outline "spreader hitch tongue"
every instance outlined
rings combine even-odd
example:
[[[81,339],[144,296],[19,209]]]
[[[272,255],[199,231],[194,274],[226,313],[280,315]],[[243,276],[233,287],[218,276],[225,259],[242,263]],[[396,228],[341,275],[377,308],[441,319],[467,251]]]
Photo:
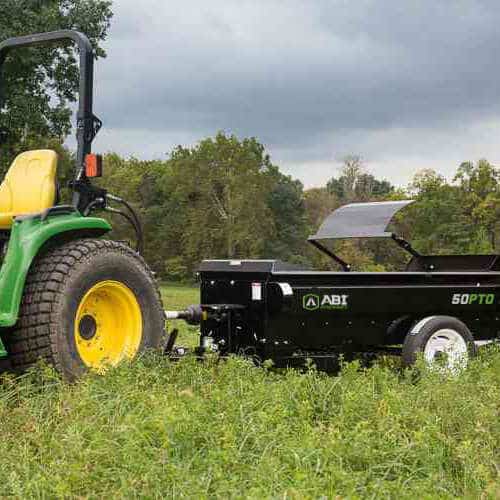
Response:
[[[203,314],[202,309],[200,305],[189,305],[185,310],[177,311],[165,311],[166,320],[175,320],[179,319],[184,320],[189,324],[194,325],[200,324]]]

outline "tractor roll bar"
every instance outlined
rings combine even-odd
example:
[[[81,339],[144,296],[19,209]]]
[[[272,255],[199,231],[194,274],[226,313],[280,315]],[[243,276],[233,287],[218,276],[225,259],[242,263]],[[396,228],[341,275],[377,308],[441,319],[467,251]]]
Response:
[[[0,97],[1,95],[1,70],[8,54],[12,49],[43,45],[53,42],[59,42],[71,39],[77,46],[79,51],[79,65],[80,69],[79,84],[79,102],[77,118],[77,161],[75,173],[75,182],[86,181],[84,163],[86,155],[90,153],[92,142],[103,123],[93,114],[93,80],[94,58],[93,48],[87,36],[80,32],[72,30],[61,30],[57,31],[11,38],[0,43]],[[77,205],[79,200],[75,200]]]

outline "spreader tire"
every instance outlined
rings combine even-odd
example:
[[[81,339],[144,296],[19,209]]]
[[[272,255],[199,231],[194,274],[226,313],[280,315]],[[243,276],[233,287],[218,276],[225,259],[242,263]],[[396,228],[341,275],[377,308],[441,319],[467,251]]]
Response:
[[[425,361],[432,366],[437,364],[439,358],[446,357],[444,369],[455,371],[466,366],[470,358],[476,354],[476,348],[472,334],[465,324],[456,318],[448,316],[432,316],[423,319],[414,325],[407,334],[403,344],[402,359],[404,366],[410,366],[415,363],[419,354],[423,355]]]
[[[73,379],[91,369],[99,371],[109,365],[114,365],[125,359],[131,359],[145,349],[158,347],[164,334],[164,315],[158,288],[151,272],[142,258],[125,244],[108,240],[80,239],[49,250],[34,261],[27,278],[18,322],[5,338],[13,369],[23,371],[39,359],[43,359],[50,363],[66,378]]]

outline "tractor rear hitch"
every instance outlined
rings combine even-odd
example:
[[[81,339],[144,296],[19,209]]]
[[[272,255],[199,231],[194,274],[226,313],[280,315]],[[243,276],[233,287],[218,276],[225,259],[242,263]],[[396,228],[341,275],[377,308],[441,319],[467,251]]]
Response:
[[[200,324],[204,314],[201,305],[189,305],[185,310],[177,311],[165,311],[166,320],[185,320],[188,324],[192,325],[196,325]]]
[[[200,305],[190,305],[185,310],[177,311],[165,311],[165,318],[167,321],[172,320],[183,320],[192,325],[196,325],[200,324],[203,316],[203,312]],[[189,349],[181,346],[176,346],[176,343],[179,331],[176,327],[169,334],[164,350],[164,354],[172,360],[178,360],[189,353]]]
[[[235,315],[239,315],[246,307],[240,304],[198,304],[188,306],[186,309],[177,311],[164,311],[166,322],[180,320],[186,321],[190,325],[202,325],[199,346],[194,349],[189,349],[175,345],[178,335],[178,329],[174,327],[169,336],[163,353],[172,360],[177,360],[183,357],[187,354],[194,354],[199,361],[203,360],[206,354],[212,354],[224,358],[231,352],[232,340],[235,333],[234,327],[237,333],[240,329],[234,322]],[[211,331],[205,331],[208,324],[217,325],[218,329],[222,328],[225,332],[223,336],[214,337]]]

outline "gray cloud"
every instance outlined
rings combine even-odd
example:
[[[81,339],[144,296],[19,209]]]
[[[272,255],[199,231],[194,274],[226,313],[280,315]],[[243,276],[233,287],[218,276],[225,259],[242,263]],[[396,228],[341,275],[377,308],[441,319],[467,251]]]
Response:
[[[109,129],[98,142],[101,147],[148,157],[164,154],[177,142],[192,143],[220,129],[243,136],[255,135],[267,145],[274,159],[292,174],[298,175],[308,184],[321,183],[333,173],[334,158],[353,151],[364,155],[371,169],[399,182],[406,182],[418,167],[434,166],[448,174],[460,159],[496,153],[496,138],[500,130],[497,55],[500,44],[500,5],[497,1],[471,0],[402,2],[397,0],[348,2],[344,0],[215,0],[211,1],[115,0],[115,17],[107,47],[109,58],[98,65],[96,107]]]

